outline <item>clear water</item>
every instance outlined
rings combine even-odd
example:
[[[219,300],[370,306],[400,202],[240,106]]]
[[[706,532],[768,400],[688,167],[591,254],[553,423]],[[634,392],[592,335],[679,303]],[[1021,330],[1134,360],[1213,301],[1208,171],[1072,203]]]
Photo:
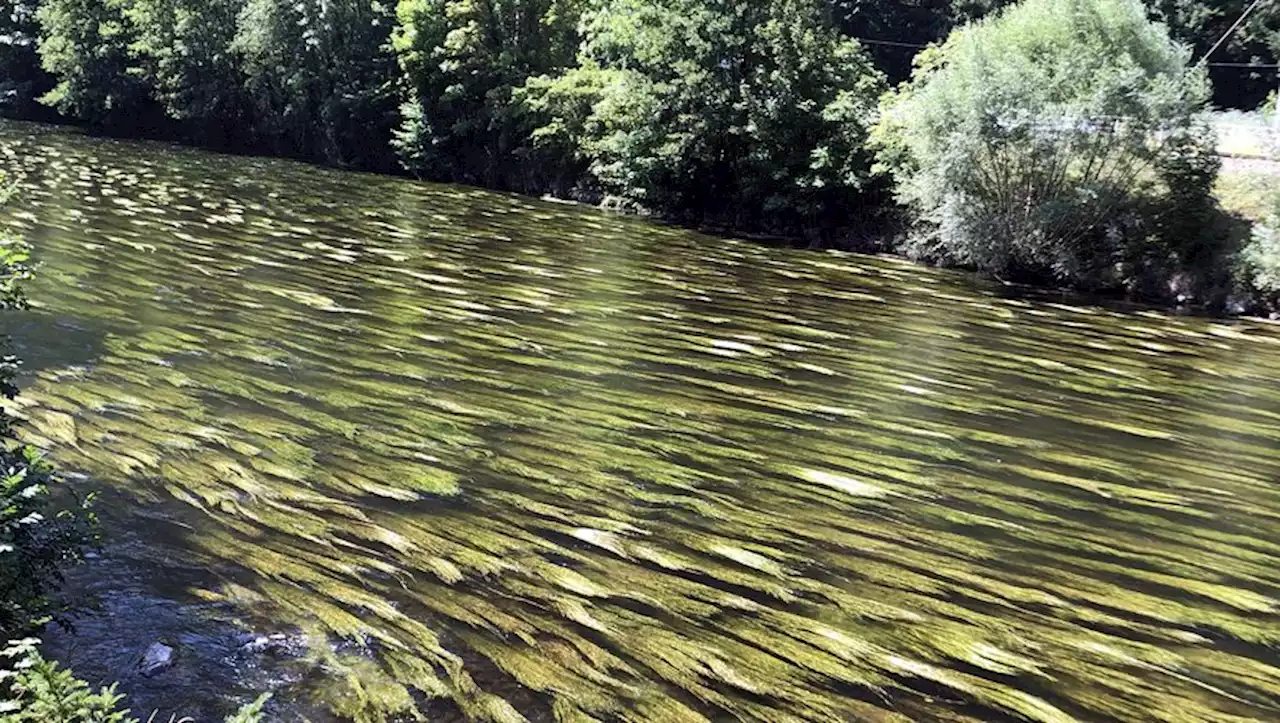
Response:
[[[190,610],[215,609],[253,630],[298,631],[306,673],[275,679],[277,720],[326,710],[367,721],[422,711],[435,721],[1162,721],[1170,723],[1280,721],[1280,328],[1017,299],[958,275],[879,258],[767,248],[520,197],[151,145],[88,139],[35,125],[0,128],[0,160],[22,191],[3,217],[34,243],[43,266],[30,292],[39,309],[10,327],[31,368],[21,404],[31,438],[103,495],[108,533],[137,550],[130,584],[140,600],[178,600]],[[162,676],[136,685],[180,709],[189,679]],[[111,590],[117,573],[98,572],[98,586]]]

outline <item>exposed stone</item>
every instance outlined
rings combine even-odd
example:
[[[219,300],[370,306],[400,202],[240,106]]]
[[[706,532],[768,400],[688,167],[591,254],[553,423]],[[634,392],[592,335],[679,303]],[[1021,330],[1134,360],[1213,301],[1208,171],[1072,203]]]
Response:
[[[281,633],[266,635],[250,635],[239,638],[243,643],[240,648],[244,653],[255,654],[264,654],[269,653],[277,655],[290,656],[298,654],[305,646],[305,642],[301,636],[292,636]]]
[[[152,676],[172,666],[174,649],[160,642],[154,642],[145,652],[139,666],[141,673],[145,676]]]

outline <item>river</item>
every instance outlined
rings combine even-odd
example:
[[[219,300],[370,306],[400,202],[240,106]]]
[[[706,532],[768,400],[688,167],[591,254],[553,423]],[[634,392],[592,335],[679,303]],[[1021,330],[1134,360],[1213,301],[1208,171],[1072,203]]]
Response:
[[[1010,293],[963,275],[885,258],[787,249],[712,237],[587,209],[470,189],[78,135],[35,125],[0,125],[0,162],[20,188],[1,218],[33,243],[41,268],[29,291],[36,308],[6,325],[28,367],[20,405],[28,434],[84,490],[96,490],[109,545],[76,577],[105,601],[55,648],[94,681],[119,676],[134,708],[222,714],[260,689],[275,692],[271,720],[404,719],[416,709],[435,721],[952,721],[1239,723],[1280,719],[1280,328],[1092,306]],[[155,635],[177,648],[175,667],[147,679],[129,669]]]

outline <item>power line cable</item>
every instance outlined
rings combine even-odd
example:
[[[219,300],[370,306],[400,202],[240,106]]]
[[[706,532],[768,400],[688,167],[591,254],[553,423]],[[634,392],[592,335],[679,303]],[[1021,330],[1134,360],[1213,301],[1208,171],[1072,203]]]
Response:
[[[914,49],[923,49],[930,46],[928,44],[914,43],[899,41],[865,38],[852,38],[860,43],[870,45],[876,45]],[[1280,69],[1280,63],[1269,64],[1230,62],[1203,63],[1212,67],[1251,69]]]
[[[860,43],[876,45],[881,45],[897,47],[924,49],[929,46],[926,44],[912,43],[895,41],[859,38],[852,38]]]
[[[1204,64],[1207,60],[1243,23],[1256,8],[1261,4],[1263,0],[1254,0],[1251,5],[1247,8],[1235,22],[1198,62],[1197,67]]]

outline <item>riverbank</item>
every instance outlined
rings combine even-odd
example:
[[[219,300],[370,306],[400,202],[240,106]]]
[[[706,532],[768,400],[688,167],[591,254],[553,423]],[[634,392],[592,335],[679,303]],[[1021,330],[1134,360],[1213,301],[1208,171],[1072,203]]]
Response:
[[[881,203],[864,206],[859,217],[866,224],[839,229],[815,229],[804,235],[785,235],[743,232],[730,226],[710,224],[692,226],[673,220],[611,208],[603,209],[614,215],[629,216],[649,222],[729,238],[741,238],[768,245],[820,251],[827,250],[902,256],[897,250],[911,227],[904,210],[891,204],[886,197]],[[1280,191],[1276,189],[1273,177],[1280,177],[1280,162],[1262,158],[1223,157],[1223,168],[1214,187],[1214,197],[1227,216],[1222,226],[1235,239],[1230,243],[1240,246],[1247,240],[1251,226],[1264,222]],[[1128,296],[1121,292],[1091,293],[1041,283],[1013,282],[987,274],[989,278],[1003,285],[1033,293],[1041,291],[1072,299],[1081,304],[1129,302],[1147,307],[1217,316],[1268,316],[1278,310],[1238,294],[1229,300],[1224,296],[1207,305],[1203,299],[1178,300],[1176,290],[1158,295]],[[81,127],[0,119],[0,123],[29,128],[34,132],[82,133],[98,138]],[[175,148],[200,149],[173,141],[133,140],[122,138],[101,137],[104,141],[152,146],[162,151]],[[585,209],[601,208],[593,203],[543,195],[539,200]],[[347,172],[368,174],[372,177],[410,179],[406,173]],[[228,154],[251,164],[268,161],[270,157]],[[303,161],[289,161],[337,171],[342,170]],[[535,197],[513,194],[533,201]]]

